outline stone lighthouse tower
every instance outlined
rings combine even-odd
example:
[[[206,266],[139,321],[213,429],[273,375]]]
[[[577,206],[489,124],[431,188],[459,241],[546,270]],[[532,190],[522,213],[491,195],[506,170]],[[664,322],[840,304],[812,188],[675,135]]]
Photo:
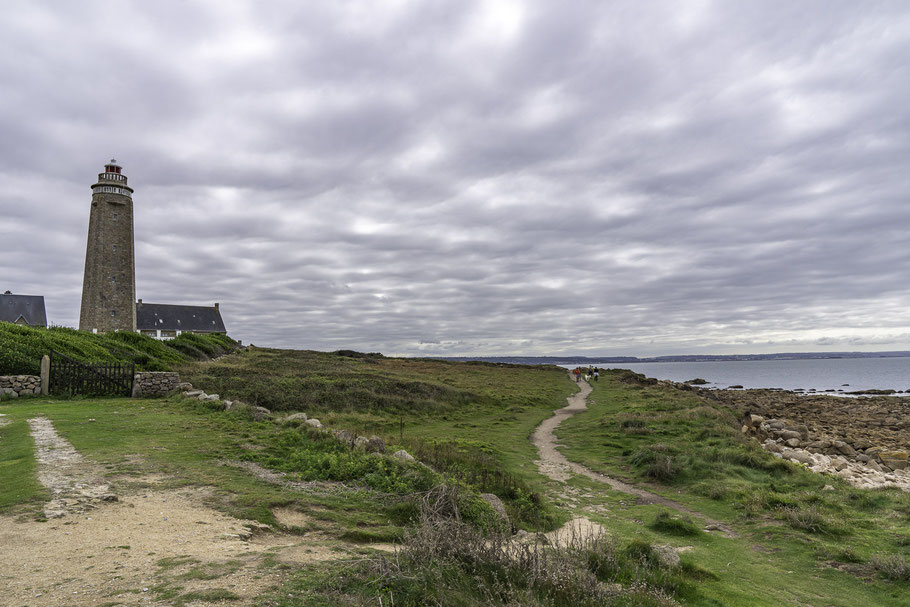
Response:
[[[79,329],[94,332],[136,331],[135,267],[132,189],[127,186],[127,177],[121,173],[122,169],[113,158],[104,168],[97,181],[92,187],[92,194]]]

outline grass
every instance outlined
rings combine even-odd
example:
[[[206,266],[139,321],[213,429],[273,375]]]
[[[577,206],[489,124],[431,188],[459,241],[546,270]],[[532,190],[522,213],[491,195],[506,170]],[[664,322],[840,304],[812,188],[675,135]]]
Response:
[[[281,412],[303,411],[329,427],[346,429],[362,436],[378,435],[388,443],[402,447],[443,475],[477,491],[499,495],[517,526],[533,530],[554,528],[564,519],[541,494],[541,478],[533,462],[536,451],[527,439],[535,427],[565,402],[565,396],[575,389],[562,370],[552,367],[455,363],[435,360],[399,359],[350,352],[328,353],[250,348],[210,364],[181,366],[181,377],[210,392]],[[305,479],[331,478],[340,465],[330,453],[315,463],[303,453],[311,442],[300,440],[293,430],[264,453],[253,456],[258,462],[290,472],[301,472]],[[380,472],[388,477],[387,491],[400,491],[396,469],[388,468]],[[343,466],[361,466],[346,456]],[[410,486],[426,488],[429,478]]]
[[[694,562],[720,577],[700,582],[701,597],[691,604],[768,605],[796,603],[815,605],[901,605],[907,588],[900,569],[910,552],[904,540],[910,533],[910,495],[893,489],[862,490],[849,487],[840,478],[818,475],[772,456],[739,433],[738,413],[699,393],[658,383],[625,371],[613,371],[602,374],[588,400],[589,410],[564,422],[556,432],[568,457],[598,471],[633,482],[731,525],[739,537],[730,540],[698,531],[698,524],[672,512],[654,512],[646,529],[668,540],[688,542]],[[634,521],[649,520],[639,507],[614,508],[603,523],[654,542]]]
[[[36,482],[26,419],[43,414],[87,457],[105,467],[119,488],[141,487],[148,472],[165,477],[164,488],[194,485],[216,488],[208,504],[233,515],[279,527],[271,510],[280,507],[296,510],[337,545],[359,544],[347,562],[290,569],[276,560],[261,566],[290,575],[289,582],[260,600],[261,606],[372,605],[435,605],[664,605],[676,600],[688,605],[903,605],[908,591],[907,560],[910,555],[910,496],[894,490],[864,491],[774,458],[741,436],[735,412],[693,391],[676,389],[621,372],[603,373],[589,400],[590,409],[563,422],[557,432],[565,455],[593,469],[637,483],[735,528],[735,539],[703,531],[700,518],[645,503],[579,475],[557,485],[538,474],[529,434],[577,388],[561,369],[390,358],[352,353],[293,352],[252,348],[218,360],[181,365],[181,375],[207,391],[269,407],[278,414],[302,410],[331,427],[381,436],[392,450],[404,447],[433,469],[352,450],[306,426],[253,420],[242,410],[225,412],[216,405],[177,397],[158,400],[29,398],[0,404],[10,423],[0,431],[0,512],[37,515],[44,493]],[[584,515],[608,529],[608,533],[561,548],[539,542],[519,548],[494,532],[489,509],[477,496],[487,490],[502,497],[514,528],[551,531],[571,516]],[[157,562],[160,575],[170,580],[155,595],[174,604],[211,600],[186,592],[181,583],[228,576],[237,563],[203,563],[174,556]],[[316,484],[313,489],[274,486],[224,462],[252,462]],[[369,551],[369,543],[401,541],[399,554],[387,558]],[[679,548],[681,564],[667,565],[665,555]]]
[[[134,362],[140,370],[157,371],[169,370],[173,365],[193,360],[204,360],[236,349],[236,342],[227,336],[214,334],[198,335],[185,333],[172,340],[160,341],[138,333],[120,332],[96,334],[63,327],[42,328],[16,325],[12,323],[0,322],[0,375],[39,375],[41,358],[52,350],[83,362]]]

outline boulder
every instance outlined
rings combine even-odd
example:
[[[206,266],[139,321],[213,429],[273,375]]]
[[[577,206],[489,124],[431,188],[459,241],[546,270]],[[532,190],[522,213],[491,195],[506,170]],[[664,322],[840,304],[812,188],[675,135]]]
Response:
[[[366,437],[361,436],[357,436],[353,441],[353,448],[361,450],[367,450],[368,440]]]
[[[781,453],[784,459],[786,459],[808,465],[812,465],[814,462],[809,454],[803,451],[799,450],[784,448]]]
[[[213,394],[209,395],[205,395],[205,397],[204,398],[200,397],[200,400],[206,401],[208,402],[212,402],[221,400],[219,395],[217,394]]]
[[[881,462],[893,470],[902,470],[908,468],[908,453],[905,451],[880,451],[878,455]]]
[[[271,417],[271,411],[264,407],[259,406],[255,406],[250,408],[250,414],[252,418],[256,421],[262,421]]]
[[[681,560],[677,552],[672,546],[662,545],[657,545],[652,547],[652,553],[659,564],[668,568],[675,568],[680,566]]]
[[[785,444],[792,448],[796,448],[800,446],[801,442],[799,438],[790,438],[785,441]]]
[[[205,394],[203,390],[194,390],[190,389],[192,390],[187,390],[183,392],[184,396],[192,398],[193,397],[197,397]]]
[[[393,453],[393,457],[407,461],[415,461],[415,458],[406,451],[404,450],[400,450]]]
[[[350,446],[351,446],[354,437],[349,431],[342,429],[333,430],[333,434],[336,439]]]
[[[851,458],[856,456],[856,451],[850,445],[843,441],[835,440],[832,445],[833,449],[834,449],[839,453],[846,456]]]
[[[285,418],[285,421],[297,421],[306,422],[308,418],[306,413],[299,412],[290,415]]]
[[[506,508],[500,498],[494,494],[490,493],[483,493],[479,495],[483,500],[487,502],[497,514],[499,519],[499,526],[506,529],[511,527],[511,525]]]
[[[779,437],[785,440],[796,439],[800,439],[802,435],[798,432],[793,430],[779,430],[774,433]]]
[[[322,423],[318,419],[314,418],[310,418],[305,421],[307,425],[316,429],[322,429],[323,427]]]
[[[383,439],[376,435],[371,435],[368,439],[367,445],[366,447],[367,451],[377,453],[385,453],[386,447],[385,443]]]
[[[189,391],[193,390],[193,387],[191,383],[187,382],[181,382],[176,385],[177,390],[182,391]]]

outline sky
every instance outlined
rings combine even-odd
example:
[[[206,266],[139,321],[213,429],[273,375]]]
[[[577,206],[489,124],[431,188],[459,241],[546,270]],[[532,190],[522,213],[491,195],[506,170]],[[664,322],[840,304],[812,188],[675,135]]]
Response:
[[[44,296],[51,324],[77,326],[92,186],[107,160],[116,158],[133,187],[137,296],[146,302],[203,305],[218,303],[230,335],[248,344],[329,351],[347,349],[408,356],[485,355],[637,355],[910,349],[910,2],[801,1],[425,1],[34,1],[0,4],[0,291]]]

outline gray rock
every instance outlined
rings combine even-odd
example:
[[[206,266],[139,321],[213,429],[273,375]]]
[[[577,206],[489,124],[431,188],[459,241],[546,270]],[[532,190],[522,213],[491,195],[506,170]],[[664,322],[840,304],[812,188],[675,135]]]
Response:
[[[410,455],[407,451],[403,450],[399,450],[394,453],[393,457],[407,461],[413,461],[416,459]]]
[[[298,412],[290,415],[285,418],[285,421],[297,421],[306,422],[308,418],[307,414],[302,412]]]
[[[368,439],[367,445],[366,447],[367,451],[377,453],[385,453],[386,449],[386,445],[382,438],[375,435],[371,435]]]
[[[499,526],[504,529],[511,528],[511,523],[506,509],[500,498],[494,494],[490,493],[483,493],[479,496],[489,504],[498,515],[499,517]]]
[[[183,392],[184,396],[189,397],[197,397],[205,394],[203,390],[187,390]]]
[[[839,453],[848,457],[856,457],[856,451],[850,445],[843,441],[836,440],[833,443],[832,447]]]
[[[322,423],[318,419],[314,418],[310,418],[305,421],[307,425],[316,429],[322,429],[323,427]]]
[[[368,440],[366,437],[361,436],[357,436],[353,441],[353,448],[361,450],[367,450]]]
[[[350,446],[351,446],[354,437],[349,431],[342,429],[333,431],[333,435],[334,435],[336,439]]]
[[[781,453],[784,459],[794,461],[808,465],[812,465],[814,463],[810,455],[805,452],[792,449],[784,448]]]
[[[801,433],[791,430],[781,430],[775,432],[776,435],[785,440],[794,439],[801,439]]]
[[[250,416],[256,421],[262,421],[271,417],[271,411],[264,407],[259,406],[255,406],[250,408]]]
[[[785,444],[792,448],[796,448],[800,446],[801,442],[799,438],[790,438],[785,441]]]
[[[679,567],[681,562],[679,555],[673,547],[665,545],[656,545],[658,546],[653,546],[652,551],[657,561],[664,567],[673,568]]]

